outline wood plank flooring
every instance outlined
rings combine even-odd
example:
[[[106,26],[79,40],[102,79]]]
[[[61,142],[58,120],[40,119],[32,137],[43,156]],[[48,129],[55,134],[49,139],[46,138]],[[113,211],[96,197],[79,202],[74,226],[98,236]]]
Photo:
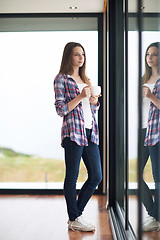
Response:
[[[138,212],[138,203],[137,196],[129,196],[129,220],[134,230],[135,234],[137,234],[137,230],[138,226],[137,224],[138,218],[137,214]],[[152,232],[144,232],[142,237],[143,239],[144,240],[160,240],[160,231],[154,231]],[[142,217],[143,221],[142,221],[143,223],[147,216],[147,213],[143,205],[142,206],[142,213],[143,213]]]
[[[68,231],[67,227],[67,223],[68,219],[65,201],[64,196],[50,195],[45,196],[33,195],[0,195],[0,240],[113,240],[109,221],[109,217],[108,212],[106,209],[106,196],[99,196],[93,195],[86,207],[83,215],[86,220],[89,221],[95,225],[96,229],[95,233],[89,233]]]

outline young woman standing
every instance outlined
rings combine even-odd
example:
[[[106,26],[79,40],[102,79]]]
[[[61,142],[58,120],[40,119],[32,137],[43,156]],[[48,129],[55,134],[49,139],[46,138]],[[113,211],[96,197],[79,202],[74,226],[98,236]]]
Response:
[[[147,211],[149,216],[143,226],[143,231],[149,231],[160,230],[160,170],[160,60],[159,56],[160,46],[160,42],[156,42],[149,45],[146,51],[145,58],[145,73],[143,77],[143,113],[142,117],[143,121],[143,126],[142,133],[144,137],[144,144],[143,151],[144,155],[142,169],[142,173],[143,175],[143,170],[147,162],[149,155],[150,155],[152,166],[152,171],[155,184],[154,198],[153,200],[151,192],[146,183],[142,179],[142,184],[143,190],[142,199]]]
[[[62,147],[64,147],[65,157],[66,172],[64,184],[64,193],[66,201],[69,218],[68,225],[68,229],[83,231],[94,231],[95,227],[91,224],[84,221],[82,214],[85,207],[95,190],[98,184],[101,182],[102,178],[101,164],[99,150],[98,146],[99,142],[98,134],[98,130],[95,113],[99,108],[98,96],[92,96],[90,89],[91,84],[85,73],[86,60],[85,51],[81,44],[73,42],[69,42],[64,49],[60,70],[54,81],[55,101],[56,111],[63,119],[62,132],[61,130]],[[88,178],[82,187],[77,198],[76,189],[76,184],[79,172],[81,157],[82,157],[88,173]]]

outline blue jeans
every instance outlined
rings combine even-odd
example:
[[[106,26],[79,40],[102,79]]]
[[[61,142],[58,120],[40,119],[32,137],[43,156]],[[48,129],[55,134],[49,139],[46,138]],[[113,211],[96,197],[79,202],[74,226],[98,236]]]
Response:
[[[143,156],[141,169],[142,183],[142,201],[149,215],[154,217],[157,221],[160,221],[160,143],[159,141],[156,145],[152,146],[142,146]],[[150,155],[152,167],[152,172],[155,184],[154,198],[153,200],[152,194],[148,186],[143,179],[143,171],[148,160],[148,159]],[[142,134],[144,140],[145,137],[146,129],[142,129]]]
[[[88,140],[88,146],[80,146],[75,143],[75,142],[70,140],[70,138],[66,137],[63,141],[63,145],[65,150],[65,154],[66,174],[64,184],[64,193],[67,205],[67,209],[70,221],[74,221],[77,217],[81,215],[87,203],[93,194],[98,184],[101,182],[102,178],[101,164],[99,150],[98,145],[95,144],[90,141],[91,134],[91,130],[87,129],[86,128],[86,132]],[[79,169],[81,158],[82,157],[88,173],[88,178],[82,187],[77,198],[76,188],[76,184],[79,172]]]
[[[153,216],[158,221],[160,221],[160,142],[156,143],[158,144],[152,146],[148,146],[149,151],[152,165],[152,171],[155,184],[154,197],[153,207],[152,209],[151,216]]]

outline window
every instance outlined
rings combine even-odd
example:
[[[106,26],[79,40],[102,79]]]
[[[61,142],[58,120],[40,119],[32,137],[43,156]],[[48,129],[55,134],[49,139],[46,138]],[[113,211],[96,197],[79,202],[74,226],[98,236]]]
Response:
[[[70,41],[80,42],[85,47],[87,58],[87,74],[93,85],[97,85],[98,81],[98,33],[97,29],[90,31],[20,31],[11,31],[12,27],[10,30],[0,33],[0,49],[1,53],[0,60],[0,99],[1,119],[0,130],[1,134],[0,143],[0,149],[1,179],[0,188],[45,188],[49,189],[58,188],[63,189],[64,169],[64,162],[63,149],[60,145],[61,128],[62,120],[56,113],[54,105],[54,99],[53,84],[54,78],[59,71],[63,50],[66,43]],[[86,178],[86,171],[82,163],[79,182],[83,182]]]

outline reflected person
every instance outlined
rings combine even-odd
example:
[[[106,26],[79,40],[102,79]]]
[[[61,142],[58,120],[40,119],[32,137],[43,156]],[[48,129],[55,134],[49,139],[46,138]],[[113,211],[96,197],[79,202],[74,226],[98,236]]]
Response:
[[[144,141],[143,152],[143,162],[141,170],[141,174],[143,175],[143,171],[146,164],[150,155],[152,167],[152,172],[155,185],[154,196],[153,199],[151,191],[148,186],[142,178],[142,200],[145,207],[148,213],[148,217],[143,224],[142,231],[155,231],[160,230],[160,169],[160,60],[159,56],[160,48],[160,42],[156,42],[149,45],[146,51],[145,56],[145,72],[143,78],[143,89],[142,91],[143,95],[142,124],[143,130],[142,128],[142,133]]]
[[[85,73],[86,59],[85,51],[81,44],[73,42],[70,42],[65,46],[62,58],[60,70],[54,81],[55,103],[57,114],[64,118],[61,133],[61,143],[65,153],[65,158],[66,172],[64,184],[64,193],[66,201],[69,218],[68,223],[68,229],[75,231],[94,231],[95,227],[91,224],[84,221],[82,214],[85,207],[95,190],[98,184],[101,182],[102,178],[101,163],[98,145],[99,141],[98,130],[96,119],[96,113],[98,110],[100,105],[98,101],[98,96],[94,96],[91,92],[91,83]],[[82,187],[77,198],[76,188],[76,184],[79,173],[79,169],[81,158],[82,157],[88,173],[88,178]]]

